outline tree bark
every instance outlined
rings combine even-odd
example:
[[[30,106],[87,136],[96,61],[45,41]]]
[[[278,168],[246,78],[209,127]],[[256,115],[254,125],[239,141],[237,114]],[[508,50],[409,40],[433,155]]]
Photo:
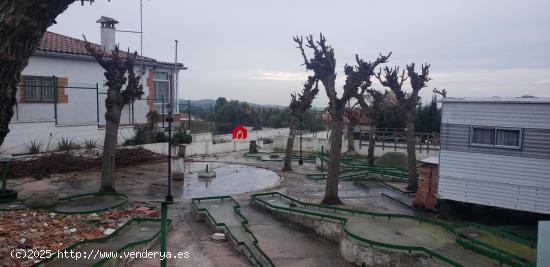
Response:
[[[121,112],[124,105],[124,98],[120,91],[123,83],[114,84],[113,88],[109,88],[105,102],[106,110],[105,116],[106,122],[106,129],[103,149],[101,185],[99,192],[116,192],[114,176],[116,160],[115,159],[116,150],[118,143],[118,131],[120,122]]]
[[[283,171],[292,171],[292,158],[293,146],[295,138],[295,133],[297,128],[298,120],[298,116],[299,115],[294,112],[292,112],[289,125],[289,135],[287,140],[287,144],[285,154]]]
[[[376,119],[369,118],[369,138],[368,157],[367,155],[369,167],[370,166],[374,166],[375,156],[374,158],[375,142],[376,127],[377,127],[376,123]]]
[[[114,174],[116,161],[115,163],[116,148],[118,143],[118,135],[119,123],[116,123],[110,120],[106,120],[106,128],[102,161],[102,172],[100,192],[116,192],[115,187]],[[114,112],[118,113],[118,118],[120,118],[121,111],[119,110]]]
[[[328,174],[324,198],[322,202],[323,204],[332,205],[336,205],[342,203],[338,195],[338,189],[340,165],[341,158],[342,140],[344,124],[343,122],[344,112],[344,104],[339,107],[335,107],[331,113],[332,118],[330,140],[330,154],[328,166]]]
[[[412,191],[416,191],[418,184],[418,179],[416,161],[416,150],[415,145],[416,141],[415,136],[415,127],[414,114],[410,114],[407,117],[406,128],[407,126],[406,133],[407,142],[408,174],[408,185],[406,189]]]
[[[0,35],[2,38],[0,45],[0,146],[9,132],[9,124],[13,115],[13,107],[16,102],[16,98],[17,86],[21,72],[27,65],[30,58],[41,39],[47,28],[55,22],[55,18],[65,10],[74,0],[4,0],[0,2]]]

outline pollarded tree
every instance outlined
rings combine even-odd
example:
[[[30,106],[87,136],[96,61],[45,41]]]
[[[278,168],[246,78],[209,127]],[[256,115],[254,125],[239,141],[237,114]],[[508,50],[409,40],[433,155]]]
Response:
[[[2,0],[0,3],[0,108],[0,146],[9,132],[9,124],[14,113],[13,108],[16,102],[17,83],[18,84],[21,72],[27,65],[30,57],[38,45],[48,27],[55,23],[56,17],[67,9],[66,8],[76,0]],[[84,4],[84,0],[80,1]]]
[[[338,194],[338,184],[341,158],[342,140],[344,124],[343,120],[344,116],[345,105],[351,98],[355,97],[360,86],[365,85],[370,86],[370,78],[374,73],[374,69],[378,64],[386,62],[389,56],[380,56],[375,62],[366,62],[362,60],[356,55],[356,66],[352,66],[346,65],[344,70],[346,75],[346,79],[343,89],[342,97],[338,97],[335,86],[336,76],[335,68],[336,62],[334,55],[334,50],[331,46],[327,45],[325,37],[320,33],[320,39],[316,42],[311,35],[306,38],[307,43],[306,46],[313,50],[313,57],[308,59],[303,46],[303,37],[295,37],[294,40],[297,43],[304,61],[304,65],[307,70],[312,70],[317,78],[320,80],[324,87],[329,100],[329,105],[328,109],[331,117],[330,149],[330,153],[328,167],[328,174],[324,198],[322,202],[330,205],[341,204]]]
[[[138,99],[143,95],[143,87],[140,83],[140,75],[135,76],[134,67],[137,55],[137,52],[131,53],[120,52],[118,46],[107,56],[103,50],[98,50],[86,41],[85,48],[105,70],[104,75],[106,79],[105,84],[108,87],[107,96],[105,100],[106,112],[105,111],[106,129],[103,149],[102,164],[101,183],[100,192],[115,192],[114,180],[115,162],[115,156],[118,137],[118,130],[120,122],[121,112],[124,105],[131,103],[133,100]],[[124,90],[121,89],[126,86]]]
[[[361,93],[357,97],[358,102],[363,112],[368,115],[369,131],[369,136],[368,161],[369,165],[373,167],[374,164],[375,135],[377,127],[377,119],[382,107],[384,101],[388,95],[388,91],[386,90],[383,92],[378,91],[373,88],[362,87]],[[366,91],[368,95],[364,95]],[[367,99],[371,101],[365,100]]]
[[[355,105],[348,105],[345,109],[345,116],[348,120],[347,133],[346,132],[347,138],[347,152],[345,153],[352,154],[356,154],[355,148],[354,147],[354,143],[353,132],[355,127],[358,123],[362,116],[361,111],[356,107],[358,103],[353,104]]]
[[[412,191],[416,191],[418,184],[418,177],[416,165],[416,151],[415,146],[416,142],[415,133],[415,120],[417,107],[419,99],[418,95],[420,90],[427,86],[427,82],[430,80],[429,73],[429,69],[430,65],[426,63],[422,65],[420,74],[415,71],[415,63],[412,63],[406,66],[407,71],[407,76],[405,74],[405,70],[403,70],[400,75],[399,67],[390,68],[388,67],[384,68],[384,73],[382,76],[382,70],[376,74],[376,76],[382,85],[389,88],[394,94],[399,105],[405,116],[406,129],[407,149],[408,161],[407,159],[408,171],[408,180],[409,178],[407,189]],[[412,93],[406,93],[402,87],[404,82],[407,78],[410,78],[410,84],[412,89]]]
[[[291,94],[291,101],[289,107],[291,114],[289,121],[289,134],[285,154],[283,171],[291,171],[292,169],[291,162],[292,164],[292,154],[294,141],[298,125],[303,118],[303,114],[310,108],[314,99],[319,92],[318,85],[318,81],[314,76],[309,76],[307,80],[301,93],[297,94],[295,93]]]

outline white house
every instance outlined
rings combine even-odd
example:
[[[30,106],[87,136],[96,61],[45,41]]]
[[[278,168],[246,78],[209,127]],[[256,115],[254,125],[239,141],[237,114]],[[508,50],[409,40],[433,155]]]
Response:
[[[28,66],[23,70],[17,94],[17,104],[14,108],[14,115],[9,126],[10,131],[0,150],[5,153],[25,153],[28,145],[31,141],[41,142],[43,149],[54,149],[61,137],[70,138],[81,142],[85,139],[92,139],[102,142],[104,134],[105,93],[107,89],[104,85],[104,70],[85,49],[84,41],[52,32],[46,32],[37,48],[35,53],[30,59]],[[119,143],[133,136],[133,124],[146,123],[146,114],[152,110],[167,113],[167,107],[161,103],[168,103],[170,98],[175,99],[174,86],[180,70],[185,70],[185,65],[159,61],[151,57],[138,56],[135,73],[141,74],[145,93],[142,99],[124,107],[122,113]],[[117,20],[102,16],[97,22],[101,25],[101,44],[92,44],[107,51],[114,50]],[[176,106],[174,113],[175,121],[182,119]]]
[[[525,97],[515,98],[506,98],[494,97],[481,99],[465,98],[445,98],[442,103],[441,152],[440,150],[438,197],[441,205],[446,200],[477,204],[502,208],[539,213],[550,214],[550,98]]]

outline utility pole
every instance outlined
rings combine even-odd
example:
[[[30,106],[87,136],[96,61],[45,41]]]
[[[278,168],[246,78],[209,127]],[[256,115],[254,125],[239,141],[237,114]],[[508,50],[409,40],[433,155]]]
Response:
[[[188,100],[188,126],[189,134],[191,134],[191,107],[190,100]]]

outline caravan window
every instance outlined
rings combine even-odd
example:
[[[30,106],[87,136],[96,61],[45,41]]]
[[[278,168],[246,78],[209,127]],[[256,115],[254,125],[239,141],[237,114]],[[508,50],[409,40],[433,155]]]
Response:
[[[473,127],[472,132],[471,144],[480,145],[487,145],[491,146],[494,145],[494,128]]]
[[[515,147],[519,147],[520,145],[520,141],[521,131],[516,129],[496,129],[496,145],[498,146]]]
[[[516,148],[521,148],[522,129],[499,128],[495,127],[476,126],[471,127],[470,144],[473,146],[486,146],[493,147]]]

